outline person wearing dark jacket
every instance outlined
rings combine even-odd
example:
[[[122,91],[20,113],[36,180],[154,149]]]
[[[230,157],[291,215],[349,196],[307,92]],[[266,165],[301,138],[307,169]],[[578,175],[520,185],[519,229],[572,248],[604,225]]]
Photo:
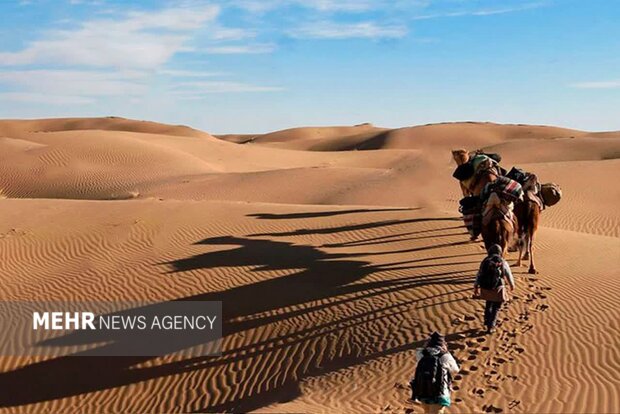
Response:
[[[445,408],[451,406],[451,379],[460,369],[454,358],[448,350],[445,337],[437,332],[435,332],[430,335],[423,348],[416,349],[416,358],[419,365],[425,354],[431,355],[438,358],[443,370],[441,385],[438,395],[428,398],[424,398],[416,397],[415,400],[422,402],[425,413],[434,414],[442,414]],[[415,379],[411,379],[413,384]]]
[[[474,285],[474,297],[481,299],[486,300],[484,315],[484,324],[488,333],[492,333],[496,325],[498,314],[503,302],[508,300],[508,294],[506,286],[508,285],[511,291],[514,290],[515,284],[511,270],[507,262],[502,256],[502,249],[500,245],[494,244],[489,248],[487,257],[482,262],[478,271]],[[487,271],[489,260],[500,264],[501,274],[500,280],[497,287],[491,288],[485,288],[481,287],[481,283]]]

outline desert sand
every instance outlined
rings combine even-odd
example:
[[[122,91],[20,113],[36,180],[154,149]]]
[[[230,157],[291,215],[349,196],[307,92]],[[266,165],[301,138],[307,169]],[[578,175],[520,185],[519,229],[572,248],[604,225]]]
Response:
[[[223,356],[198,358],[0,357],[0,409],[4,412],[120,412],[172,412],[217,411],[387,413],[421,412],[420,406],[409,402],[408,382],[415,368],[415,349],[433,329],[445,333],[462,370],[454,384],[452,412],[620,412],[620,356],[620,270],[620,188],[615,181],[620,171],[620,132],[594,133],[544,126],[453,123],[389,129],[369,125],[322,128],[298,128],[261,135],[214,136],[191,128],[116,118],[0,121],[0,300],[144,300],[158,302],[182,298],[224,301]],[[485,253],[480,242],[470,242],[457,210],[460,192],[449,150],[461,147],[501,152],[505,168],[517,165],[561,186],[565,196],[559,204],[544,211],[534,247],[539,275],[513,266],[518,288],[494,336],[480,336],[482,303],[470,298],[475,273]]]

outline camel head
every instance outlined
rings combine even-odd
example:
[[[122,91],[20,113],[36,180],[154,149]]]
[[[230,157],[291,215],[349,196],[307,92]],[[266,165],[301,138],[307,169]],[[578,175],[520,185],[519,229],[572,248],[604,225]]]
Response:
[[[458,149],[456,150],[452,150],[452,154],[453,158],[457,165],[461,165],[466,163],[468,162],[470,157],[468,151],[464,149]]]

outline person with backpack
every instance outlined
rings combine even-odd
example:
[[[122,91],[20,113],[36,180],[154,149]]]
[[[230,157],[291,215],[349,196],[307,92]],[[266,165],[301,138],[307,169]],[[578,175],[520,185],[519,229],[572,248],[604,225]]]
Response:
[[[441,334],[434,332],[428,339],[424,347],[416,350],[417,364],[414,378],[410,382],[412,390],[412,401],[419,401],[423,404],[426,413],[438,414],[443,412],[444,408],[450,406],[450,401],[452,376],[459,371],[459,367],[452,355],[448,352],[446,340]]]
[[[492,333],[495,327],[499,311],[504,301],[508,300],[508,296],[506,284],[513,290],[515,286],[514,279],[510,268],[507,262],[502,256],[502,249],[500,245],[494,244],[488,249],[488,256],[481,263],[474,286],[474,298],[486,300],[484,315],[484,324],[488,334]]]

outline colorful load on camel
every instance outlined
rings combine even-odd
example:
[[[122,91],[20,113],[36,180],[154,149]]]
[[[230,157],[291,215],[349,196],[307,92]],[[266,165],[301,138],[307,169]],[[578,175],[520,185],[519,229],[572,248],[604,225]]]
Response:
[[[553,206],[559,202],[562,196],[562,191],[559,185],[554,183],[539,184],[538,179],[535,174],[529,173],[514,166],[507,175],[507,177],[519,182],[523,187],[527,199],[537,202],[541,208]]]
[[[497,178],[497,180],[487,184],[482,191],[481,198],[484,202],[493,192],[497,193],[500,198],[501,199],[507,202],[513,202],[523,199],[523,191],[522,186],[518,182],[507,177],[502,176]]]
[[[501,160],[498,154],[485,154],[479,151],[470,156],[468,161],[458,166],[453,173],[453,177],[460,181],[467,181],[473,178],[480,169],[484,169],[494,167],[498,165],[498,160]]]

